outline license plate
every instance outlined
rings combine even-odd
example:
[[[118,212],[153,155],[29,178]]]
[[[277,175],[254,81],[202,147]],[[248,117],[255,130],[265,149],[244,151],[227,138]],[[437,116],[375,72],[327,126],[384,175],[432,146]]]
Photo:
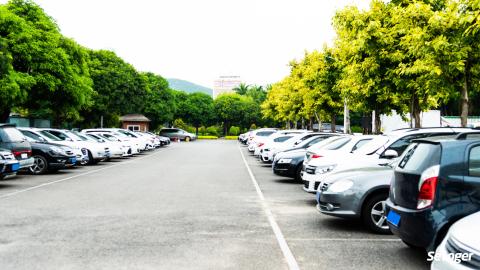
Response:
[[[14,173],[14,171],[18,171],[20,167],[20,164],[18,163],[13,164],[11,165],[11,169]]]
[[[69,162],[73,164],[74,164],[78,161],[77,160],[76,158],[70,158],[70,161]]]
[[[24,159],[28,158],[28,155],[26,153],[22,153],[21,156],[22,159]]]
[[[387,221],[396,227],[400,226],[399,225],[400,220],[401,216],[395,212],[391,210],[388,214],[387,217]]]

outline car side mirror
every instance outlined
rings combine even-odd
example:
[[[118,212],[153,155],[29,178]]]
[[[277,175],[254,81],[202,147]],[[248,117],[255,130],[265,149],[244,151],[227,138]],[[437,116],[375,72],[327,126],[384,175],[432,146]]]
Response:
[[[399,156],[397,151],[391,149],[384,151],[383,157],[389,159],[397,158]]]

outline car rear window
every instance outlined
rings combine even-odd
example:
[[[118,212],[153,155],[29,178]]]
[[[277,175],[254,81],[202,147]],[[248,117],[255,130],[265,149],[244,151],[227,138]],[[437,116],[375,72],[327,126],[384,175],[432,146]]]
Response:
[[[265,137],[270,135],[276,132],[274,131],[262,131],[260,132],[259,132],[255,135],[258,136]]]
[[[293,137],[294,136],[281,136],[283,137],[279,137],[275,139],[274,138],[274,142],[283,142]]]
[[[426,143],[418,143],[416,142],[411,144],[405,151],[397,166],[403,170],[408,171],[415,174],[420,174],[426,169],[432,166],[440,163],[441,149],[440,145],[436,144]]]
[[[20,142],[25,140],[25,136],[17,129],[13,127],[3,127],[5,128],[0,128],[0,137],[3,142]]]

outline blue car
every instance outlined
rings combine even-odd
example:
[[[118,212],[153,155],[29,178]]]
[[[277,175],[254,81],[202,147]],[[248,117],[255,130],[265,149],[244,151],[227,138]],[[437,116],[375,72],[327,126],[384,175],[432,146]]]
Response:
[[[390,189],[390,193],[386,203],[387,219],[390,230],[406,244],[411,247],[423,248],[432,252],[442,241],[451,225],[461,218],[476,212],[480,211],[480,134],[459,134],[456,139],[444,140],[426,139],[414,141],[400,158],[395,170]]]
[[[2,149],[0,149],[0,179],[3,179],[7,177],[14,176],[15,176],[20,168],[20,165],[18,161],[15,157],[10,150]]]

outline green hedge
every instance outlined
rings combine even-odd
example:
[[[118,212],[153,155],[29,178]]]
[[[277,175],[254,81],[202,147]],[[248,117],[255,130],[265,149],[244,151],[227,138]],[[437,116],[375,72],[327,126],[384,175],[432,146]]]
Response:
[[[199,139],[214,140],[219,138],[216,136],[198,136],[198,140]]]
[[[237,140],[238,138],[238,136],[225,136],[224,139],[227,140]]]

